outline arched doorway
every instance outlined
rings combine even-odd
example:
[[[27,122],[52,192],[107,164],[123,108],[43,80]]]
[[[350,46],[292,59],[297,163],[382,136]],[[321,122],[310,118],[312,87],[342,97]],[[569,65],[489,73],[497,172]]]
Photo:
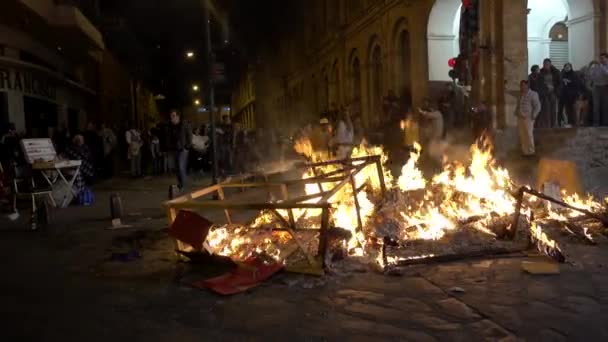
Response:
[[[429,81],[449,81],[450,79],[448,74],[450,69],[448,65],[448,59],[459,55],[459,38],[460,16],[462,0],[436,0],[429,17],[427,32]]]
[[[551,41],[549,34],[552,27],[558,23],[566,21],[568,14],[568,2],[561,0],[528,0],[528,7],[529,11],[527,24],[528,34],[528,70],[533,64],[542,65],[543,59],[551,57]],[[569,60],[571,56],[567,55],[564,59]]]
[[[351,110],[353,115],[357,115],[361,114],[361,68],[359,59],[356,55],[352,59],[350,73],[351,71]]]
[[[339,84],[340,84],[339,79],[339,72],[338,61],[336,60],[333,64],[331,71],[330,77],[329,98],[329,104],[339,104],[340,95]]]
[[[381,112],[382,94],[382,53],[381,48],[378,44],[372,45],[370,60],[370,118],[372,122],[377,121]]]
[[[404,101],[407,105],[411,105],[411,72],[410,68],[411,63],[410,40],[409,31],[404,30],[399,33],[397,40],[397,61],[396,65],[397,75],[397,96]]]
[[[577,70],[597,58],[598,52],[595,45],[596,33],[594,22],[595,12],[592,0],[528,0],[528,7],[529,13],[527,19],[528,45],[528,68],[535,64],[542,64],[543,59],[551,56],[551,40],[549,37],[551,29],[558,23],[564,23],[568,33],[568,59]],[[449,81],[447,59],[459,55],[458,35],[460,24],[461,0],[436,0],[429,17],[427,32],[429,63],[429,81]]]
[[[328,72],[327,68],[324,68],[322,72],[322,81],[321,88],[320,86],[319,90],[321,93],[321,106],[322,106],[321,110],[324,112],[328,110],[329,108],[329,79]]]
[[[565,63],[569,62],[568,29],[564,22],[559,22],[552,27],[549,34],[550,44],[550,50],[549,54],[554,66],[561,70]]]
[[[528,6],[530,13],[528,17],[528,35],[529,65],[540,64],[543,58],[550,57],[551,43],[550,33],[557,23],[563,23],[562,28],[567,29],[568,43],[568,60],[572,63],[574,68],[578,69],[586,65],[591,61],[598,58],[595,43],[597,33],[595,29],[595,12],[593,0],[528,0]],[[532,42],[536,39],[541,40],[546,44],[540,47]]]

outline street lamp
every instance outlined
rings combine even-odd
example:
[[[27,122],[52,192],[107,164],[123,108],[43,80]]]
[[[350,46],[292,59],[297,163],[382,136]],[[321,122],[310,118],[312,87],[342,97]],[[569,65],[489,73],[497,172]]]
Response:
[[[199,106],[200,104],[200,100],[199,99],[195,99],[194,101],[194,105]]]
[[[192,86],[192,90],[196,92],[199,90],[198,84],[197,86],[196,84]]]
[[[194,58],[195,55],[193,51],[188,51],[186,52],[186,56],[189,60],[190,59]]]

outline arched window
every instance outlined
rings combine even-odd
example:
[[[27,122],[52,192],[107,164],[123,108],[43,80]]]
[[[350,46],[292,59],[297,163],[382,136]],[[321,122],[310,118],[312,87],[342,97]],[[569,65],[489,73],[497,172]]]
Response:
[[[552,61],[552,64],[559,69],[562,69],[565,63],[569,62],[569,55],[568,28],[564,22],[557,22],[551,29],[549,33],[550,45],[550,51],[549,55]]]
[[[354,115],[360,114],[361,106],[361,69],[360,62],[358,57],[354,57],[351,68],[352,78],[352,100],[351,109]]]
[[[371,85],[370,112],[372,120],[376,119],[381,111],[382,95],[382,53],[381,49],[379,45],[374,45],[371,56],[370,64],[371,78],[370,76]]]
[[[398,36],[397,47],[397,67],[396,69],[398,73],[397,78],[397,93],[408,105],[411,104],[411,72],[410,67],[411,63],[410,42],[409,32],[407,30],[403,30]]]

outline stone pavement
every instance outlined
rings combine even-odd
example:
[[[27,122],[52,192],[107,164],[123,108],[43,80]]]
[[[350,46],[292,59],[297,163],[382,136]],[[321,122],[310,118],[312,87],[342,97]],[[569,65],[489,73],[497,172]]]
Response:
[[[401,277],[383,276],[361,265],[348,272],[340,269],[330,276],[319,278],[281,273],[258,288],[232,297],[222,297],[190,287],[176,277],[190,266],[176,262],[171,241],[164,230],[167,223],[159,206],[167,193],[163,180],[150,183],[124,182],[132,186],[121,192],[132,229],[109,231],[109,192],[103,185],[96,190],[97,203],[89,208],[72,207],[58,212],[54,223],[48,230],[34,233],[14,230],[0,233],[0,257],[3,261],[3,274],[0,283],[0,335],[7,341],[232,341],[253,340],[336,341],[391,341],[515,341],[608,340],[608,273],[608,253],[604,244],[594,247],[578,246],[568,251],[573,263],[561,265],[561,274],[553,276],[531,276],[520,271],[521,258],[468,261],[412,267]],[[109,255],[124,248],[124,242],[133,240],[138,235],[142,259],[127,263],[109,262]],[[211,218],[221,217],[221,213],[206,213]]]

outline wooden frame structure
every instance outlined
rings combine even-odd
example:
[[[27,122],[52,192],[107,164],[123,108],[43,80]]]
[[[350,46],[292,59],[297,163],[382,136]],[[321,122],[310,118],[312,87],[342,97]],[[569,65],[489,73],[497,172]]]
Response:
[[[282,230],[288,231],[300,250],[306,255],[307,260],[311,267],[325,265],[325,261],[331,217],[331,207],[330,199],[343,188],[348,185],[352,187],[353,193],[353,199],[357,214],[358,230],[363,229],[359,203],[357,197],[358,193],[366,188],[367,183],[357,186],[355,180],[358,173],[368,166],[375,167],[382,193],[385,194],[386,189],[380,155],[312,163],[304,163],[296,164],[293,168],[303,170],[308,169],[315,177],[274,182],[269,181],[270,174],[247,175],[242,177],[237,181],[233,181],[212,185],[206,188],[200,189],[168,201],[163,204],[165,208],[169,225],[173,224],[179,210],[203,211],[208,210],[223,210],[228,224],[234,223],[232,212],[252,210],[269,211],[277,218]],[[320,263],[304,248],[304,244],[299,240],[295,233],[297,229],[295,218],[293,213],[294,209],[321,209],[321,223],[319,231],[319,242],[317,258],[322,258]],[[264,188],[268,190],[269,195],[274,191],[280,191],[282,198],[282,202],[248,202],[227,200],[225,189],[232,188],[249,189]],[[319,193],[295,197],[290,197],[289,186],[317,184],[319,188]],[[319,172],[319,168],[330,165],[336,166],[337,170],[324,173]],[[183,244],[176,240],[176,251],[183,250]],[[212,195],[216,195],[218,200],[200,200]],[[287,212],[287,219],[277,210],[283,210]],[[255,182],[255,178],[263,178],[264,182]]]

